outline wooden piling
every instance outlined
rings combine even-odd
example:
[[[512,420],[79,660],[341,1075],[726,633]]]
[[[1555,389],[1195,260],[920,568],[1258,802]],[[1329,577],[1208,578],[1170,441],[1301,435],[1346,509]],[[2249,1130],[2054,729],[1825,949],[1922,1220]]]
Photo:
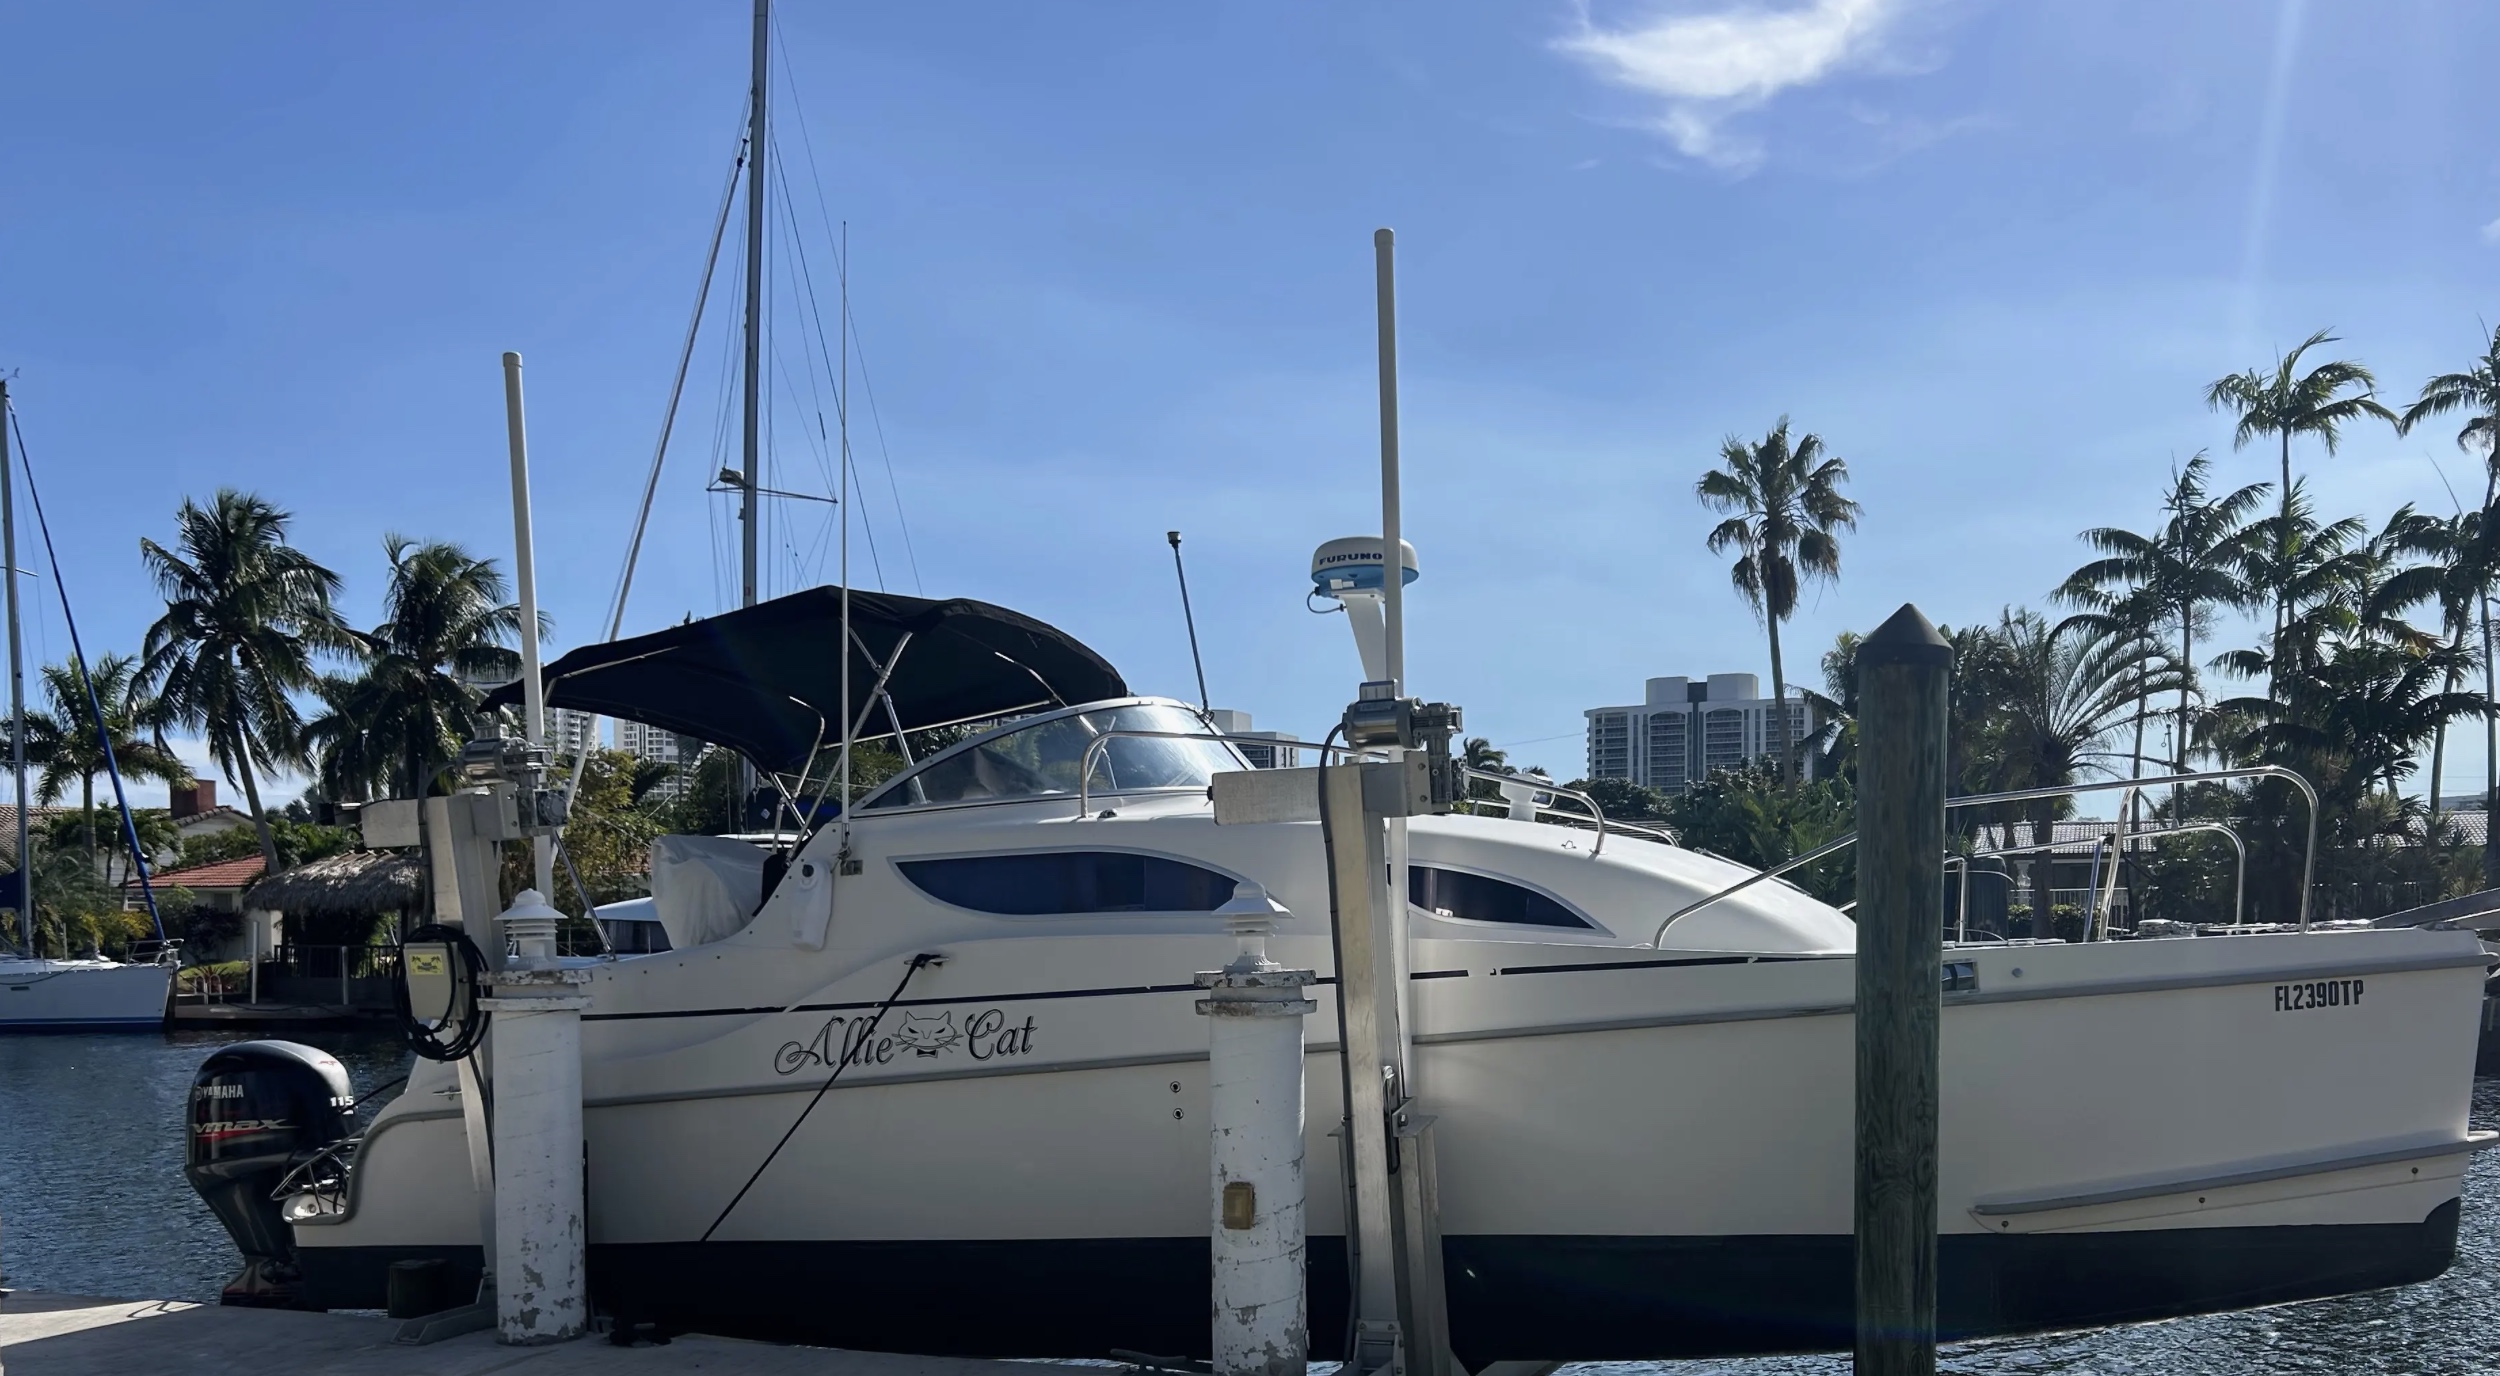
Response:
[[[1905,605],[1862,642],[1856,658],[1860,710],[1857,869],[1855,1186],[1854,1195],[1856,1336],[1854,1369],[1862,1376],[1932,1376],[1936,1369],[1937,1186],[1945,774],[1951,648],[1915,606]]]

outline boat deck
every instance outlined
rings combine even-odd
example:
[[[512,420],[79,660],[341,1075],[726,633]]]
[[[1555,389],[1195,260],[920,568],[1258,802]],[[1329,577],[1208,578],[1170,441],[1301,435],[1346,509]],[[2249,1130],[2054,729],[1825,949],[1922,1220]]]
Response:
[[[548,1347],[506,1348],[484,1331],[425,1346],[395,1346],[396,1322],[379,1316],[242,1309],[168,1301],[116,1300],[21,1291],[0,1301],[0,1369],[12,1376],[120,1376],[130,1372],[175,1371],[202,1376],[478,1376],[491,1372],[543,1376],[596,1372],[648,1376],[733,1371],[745,1376],[1029,1376],[1052,1369],[1047,1364],[914,1356],[781,1346],[688,1335],[661,1346],[619,1347],[598,1336]]]

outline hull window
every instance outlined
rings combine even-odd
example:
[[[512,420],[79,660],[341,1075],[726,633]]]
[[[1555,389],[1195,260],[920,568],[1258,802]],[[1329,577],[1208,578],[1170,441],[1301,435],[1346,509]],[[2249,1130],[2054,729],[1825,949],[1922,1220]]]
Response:
[[[1452,920],[1586,930],[1595,925],[1556,900],[1534,890],[1496,878],[1411,863],[1409,867],[1409,899],[1415,906]]]
[[[900,861],[897,865],[910,882],[938,901],[990,914],[1024,916],[1138,912],[1211,912],[1232,896],[1236,882],[1228,876],[1174,859],[1121,852],[1040,852],[1003,855]]]

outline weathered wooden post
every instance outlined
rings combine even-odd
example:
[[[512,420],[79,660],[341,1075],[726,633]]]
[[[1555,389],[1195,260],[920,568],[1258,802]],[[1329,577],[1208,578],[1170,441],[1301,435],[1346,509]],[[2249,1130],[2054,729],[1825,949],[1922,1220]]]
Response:
[[[1862,1376],[1932,1376],[1936,1370],[1937,1182],[1945,770],[1951,648],[1921,612],[1906,604],[1863,642],[1857,654],[1860,728],[1857,869],[1855,1187],[1855,1370]]]

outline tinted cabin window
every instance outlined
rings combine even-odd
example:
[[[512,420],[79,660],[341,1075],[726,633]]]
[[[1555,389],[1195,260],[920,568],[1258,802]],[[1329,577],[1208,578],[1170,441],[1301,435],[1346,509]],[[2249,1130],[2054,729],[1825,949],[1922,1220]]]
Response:
[[[1416,906],[1445,917],[1471,921],[1587,930],[1592,925],[1564,905],[1534,890],[1495,878],[1419,865],[1409,865],[1410,901]]]
[[[939,901],[983,912],[1004,915],[1046,915],[1133,912],[1210,912],[1231,898],[1236,881],[1215,872],[1168,858],[1112,852],[1058,852],[904,861],[898,864],[908,881]]]

